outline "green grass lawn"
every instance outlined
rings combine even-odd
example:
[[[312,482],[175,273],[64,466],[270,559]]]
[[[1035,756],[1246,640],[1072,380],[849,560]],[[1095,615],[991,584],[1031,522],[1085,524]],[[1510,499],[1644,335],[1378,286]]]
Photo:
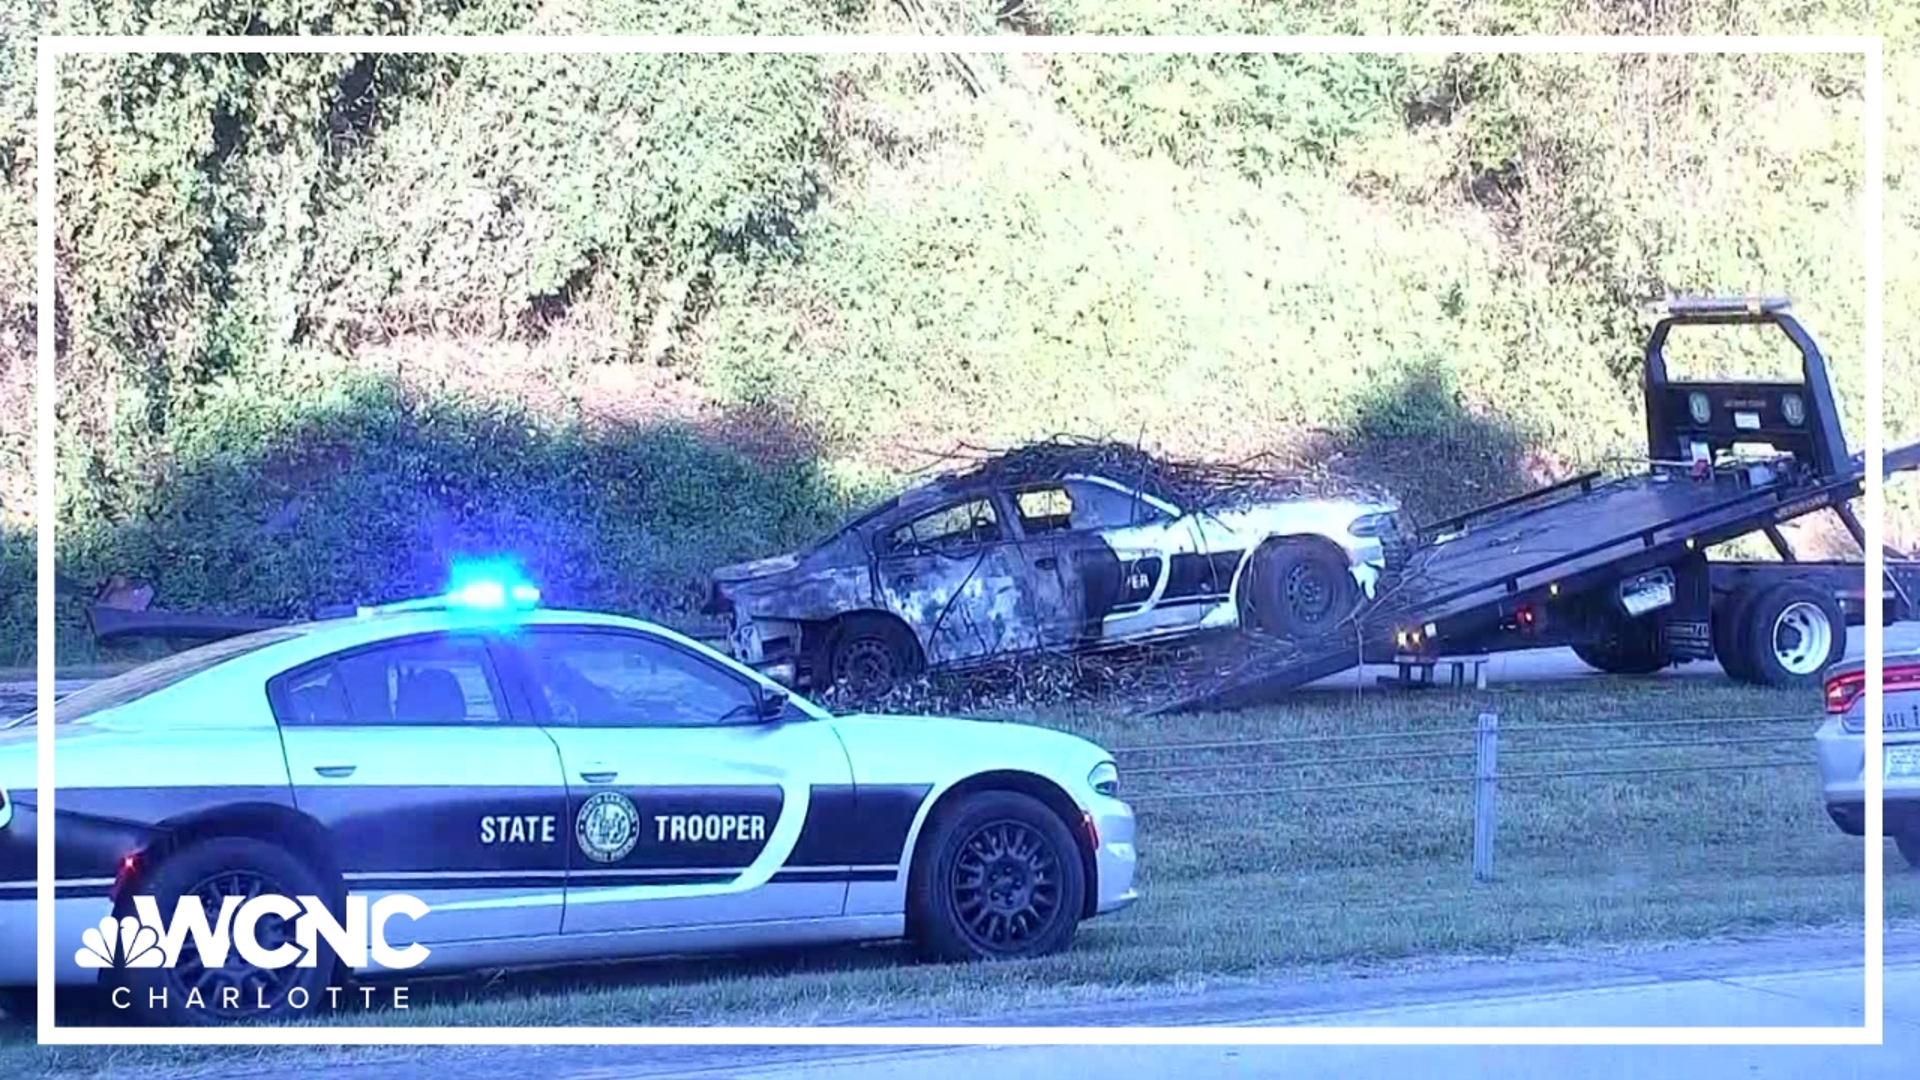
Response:
[[[1037,1005],[1185,991],[1322,965],[1390,963],[1434,956],[1504,954],[1533,947],[1685,939],[1726,932],[1856,923],[1862,916],[1863,846],[1826,821],[1810,751],[1819,695],[1762,691],[1707,679],[1655,678],[1460,693],[1307,695],[1292,705],[1230,715],[1151,719],[1058,713],[1033,719],[1089,734],[1118,751],[1124,792],[1139,809],[1143,900],[1131,910],[1086,924],[1067,953],[1019,965],[935,966],[913,964],[894,946],[825,949],[719,960],[616,964],[559,971],[414,982],[411,1008],[343,1022],[426,1025],[809,1024],[918,1018],[955,1022]],[[1791,762],[1787,767],[1513,780],[1501,786],[1494,881],[1476,884],[1471,873],[1471,795],[1472,721],[1483,710],[1500,714],[1502,772],[1539,773]],[[272,1050],[35,1048],[20,1028],[0,1031],[0,1074],[178,1065],[284,1053]],[[1888,917],[1920,915],[1920,882],[1888,849]],[[1286,741],[1397,732],[1403,736],[1353,741]],[[1297,789],[1400,781],[1405,785],[1304,792]],[[1670,721],[1746,717],[1734,724],[1675,724]],[[1204,742],[1212,749],[1150,749]]]

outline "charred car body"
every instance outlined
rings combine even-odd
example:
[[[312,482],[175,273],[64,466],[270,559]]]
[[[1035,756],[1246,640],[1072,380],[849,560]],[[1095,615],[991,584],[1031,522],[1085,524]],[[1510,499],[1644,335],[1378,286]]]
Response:
[[[1381,496],[1282,494],[1217,475],[1195,484],[1142,456],[1087,446],[1053,446],[1001,456],[975,468],[922,483],[870,510],[819,543],[799,552],[716,570],[707,611],[730,616],[732,655],[783,682],[875,690],[922,668],[950,668],[1034,650],[1077,651],[1163,641],[1216,630],[1255,629],[1283,636],[1312,636],[1332,628],[1373,591],[1411,533],[1395,501]]]

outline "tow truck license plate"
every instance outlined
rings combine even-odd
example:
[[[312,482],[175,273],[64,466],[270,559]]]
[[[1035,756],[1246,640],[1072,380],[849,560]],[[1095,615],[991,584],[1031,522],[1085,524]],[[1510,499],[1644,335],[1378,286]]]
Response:
[[[1635,616],[1672,604],[1675,597],[1674,585],[1669,581],[1653,581],[1643,583],[1622,592],[1622,603],[1629,614]]]
[[[1920,777],[1920,745],[1885,747],[1885,778],[1899,778]]]

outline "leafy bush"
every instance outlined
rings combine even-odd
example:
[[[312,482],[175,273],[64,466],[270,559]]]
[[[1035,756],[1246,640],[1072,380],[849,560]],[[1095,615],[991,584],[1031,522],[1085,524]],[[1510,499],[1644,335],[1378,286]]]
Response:
[[[596,606],[684,614],[713,564],[793,544],[957,442],[1000,444],[1062,432],[1136,440],[1189,457],[1278,450],[1361,460],[1422,508],[1445,509],[1543,475],[1641,453],[1635,300],[1660,291],[1785,291],[1831,352],[1850,432],[1863,432],[1860,71],[1845,57],[1429,57],[1325,56],[972,57],[978,97],[935,57],[153,57],[76,61],[62,67],[60,561],[77,580],[124,572],[154,580],[164,605],[283,612],[434,587],[455,553],[503,545],[525,553],[557,596]],[[922,0],[934,27],[1007,32],[1757,32],[1879,29],[1910,53],[1920,15],[1884,4],[1868,23],[1849,0],[1671,4],[1353,0],[1255,6],[1202,0]],[[46,22],[61,32],[796,32],[903,28],[898,7],[812,0],[704,4],[419,0],[117,5],[63,4]],[[32,341],[30,34],[9,32],[0,55],[0,489],[1,655],[25,650],[28,371]],[[1889,59],[1888,439],[1916,433],[1920,204],[1906,175],[1920,66]],[[1778,365],[1777,341],[1723,334],[1683,343],[1700,371]],[[1920,494],[1894,489],[1895,533],[1920,515]],[[39,27],[40,5],[0,24]]]

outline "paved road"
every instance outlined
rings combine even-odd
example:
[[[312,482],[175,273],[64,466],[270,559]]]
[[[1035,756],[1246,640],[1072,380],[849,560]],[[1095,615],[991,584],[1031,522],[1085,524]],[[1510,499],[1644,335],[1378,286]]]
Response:
[[[1587,666],[1569,649],[1559,648],[1495,655],[1486,666],[1489,684],[1574,680],[1607,677]],[[1885,628],[1885,647],[1887,651],[1920,649],[1920,624],[1903,623]],[[1717,662],[1683,664],[1662,673],[1661,678],[1725,678]],[[1316,688],[1336,689],[1353,687],[1356,679],[1355,672],[1346,672],[1312,684]],[[1856,658],[1863,654],[1865,636],[1862,628],[1851,628],[1848,637],[1847,657]],[[1373,687],[1375,675],[1394,675],[1392,667],[1368,667],[1358,676],[1366,687]],[[1445,679],[1445,674],[1439,673],[1435,677]]]
[[[343,1080],[440,1080],[449,1070],[552,1077],[556,1080],[655,1080],[666,1077],[750,1077],[765,1080],[887,1080],[937,1074],[1188,1080],[1201,1076],[1314,1080],[1319,1077],[1393,1075],[1428,1077],[1551,1076],[1556,1080],[1613,1080],[1621,1076],[1685,1076],[1687,1080],[1912,1077],[1920,1054],[1920,931],[1897,931],[1887,936],[1887,1042],[1882,1047],[1822,1048],[1457,1047],[1453,1048],[1069,1046],[903,1047],[568,1047],[392,1052],[406,1057],[331,1068]],[[1540,1026],[1859,1026],[1865,991],[1858,930],[1654,949],[1615,949],[1529,959],[1445,963],[1422,970],[1355,976],[1313,976],[1161,998],[1028,1010],[997,1022],[1017,1026]]]

